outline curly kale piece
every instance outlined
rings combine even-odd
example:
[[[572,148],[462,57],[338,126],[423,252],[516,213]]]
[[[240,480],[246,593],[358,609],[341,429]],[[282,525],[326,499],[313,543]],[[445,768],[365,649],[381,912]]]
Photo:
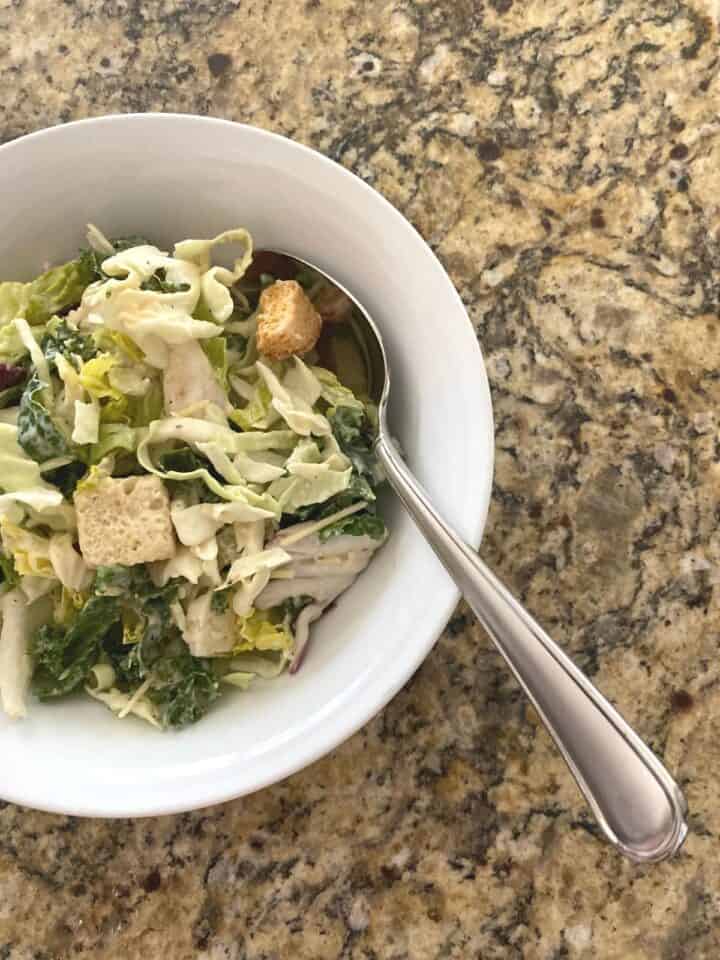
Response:
[[[111,627],[120,617],[120,605],[117,597],[91,596],[82,608],[69,628],[51,624],[43,626],[36,632],[31,643],[31,651],[35,664],[32,686],[39,699],[46,700],[65,695],[80,687],[100,655],[101,642]]]
[[[173,655],[158,660],[153,671],[153,684],[147,695],[158,709],[161,721],[165,726],[180,727],[195,722],[206,713],[213,701],[219,696],[220,690],[219,679],[215,674],[210,660],[194,657],[186,648]]]
[[[17,437],[19,445],[33,459],[40,463],[58,456],[66,456],[71,453],[70,443],[43,403],[45,388],[35,372],[21,395],[17,421],[18,433]]]
[[[54,317],[48,324],[46,333],[41,342],[41,348],[48,362],[54,366],[55,359],[59,354],[68,359],[74,356],[79,356],[83,362],[89,360],[97,355],[98,350],[92,338],[84,335],[72,327],[65,318]]]

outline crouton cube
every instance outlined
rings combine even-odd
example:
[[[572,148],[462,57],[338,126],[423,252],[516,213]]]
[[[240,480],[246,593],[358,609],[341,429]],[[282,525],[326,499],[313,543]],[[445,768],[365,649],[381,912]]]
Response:
[[[155,476],[133,476],[125,478],[106,478],[84,490],[79,490],[74,497],[77,519],[80,550],[89,566],[100,566],[117,564],[130,566],[135,564],[168,559],[175,554],[176,543],[171,519],[168,494],[161,479]]]
[[[260,298],[260,311],[257,330],[257,346],[260,353],[272,359],[285,359],[293,355],[306,353],[315,346],[321,331],[322,319],[300,285],[294,279],[276,282],[264,290]]]

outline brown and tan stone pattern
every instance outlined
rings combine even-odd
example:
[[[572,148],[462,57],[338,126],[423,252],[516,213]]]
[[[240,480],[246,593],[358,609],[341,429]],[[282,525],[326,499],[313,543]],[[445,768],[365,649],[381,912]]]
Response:
[[[634,868],[603,845],[562,763],[466,609],[461,607],[423,668],[383,713],[335,753],[285,783],[215,809],[156,820],[103,822],[44,815],[6,805],[0,810],[0,959],[171,957],[176,960],[479,958],[483,960],[708,960],[720,956],[720,721],[718,504],[720,489],[720,55],[717,0],[564,0],[257,2],[246,0],[7,0],[0,4],[0,140],[87,115],[136,110],[189,111],[242,120],[293,136],[340,161],[379,189],[414,222],[440,255],[467,304],[484,350],[492,382],[497,426],[497,483],[483,554],[637,726],[683,782],[692,808],[692,834],[676,862],[651,868]]]

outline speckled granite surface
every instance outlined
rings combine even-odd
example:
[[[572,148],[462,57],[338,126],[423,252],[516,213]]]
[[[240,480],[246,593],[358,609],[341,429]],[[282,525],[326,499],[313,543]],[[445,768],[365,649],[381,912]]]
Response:
[[[695,960],[720,956],[720,723],[718,494],[720,490],[720,148],[718,6],[713,0],[398,2],[195,0],[14,0],[0,4],[0,138],[6,140],[48,124],[111,111],[158,110],[200,112],[249,121],[298,138],[337,159],[376,186],[410,217],[438,251],[468,305],[488,359],[497,417],[496,491],[483,553],[664,757],[685,786],[692,810],[692,834],[675,863],[635,869],[601,844],[561,762],[482,635],[461,608],[422,670],[384,713],[347,744],[303,774],[250,798],[190,815],[134,822],[93,822],[39,814],[0,804],[0,956],[3,960],[172,957],[217,960],[462,958],[544,960]]]

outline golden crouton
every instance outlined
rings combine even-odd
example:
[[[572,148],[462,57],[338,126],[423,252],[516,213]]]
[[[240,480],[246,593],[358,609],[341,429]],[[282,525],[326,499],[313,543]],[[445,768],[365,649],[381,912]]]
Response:
[[[276,281],[262,292],[260,299],[260,311],[257,330],[257,346],[260,353],[272,359],[285,359],[293,355],[306,353],[314,347],[320,334],[322,323],[320,316],[300,285],[294,280]]]
[[[170,514],[168,494],[161,479],[155,476],[131,476],[126,478],[104,478],[86,489],[77,491],[74,497],[77,519],[80,550],[86,562],[91,566],[128,565],[168,559],[175,554],[176,543]]]

